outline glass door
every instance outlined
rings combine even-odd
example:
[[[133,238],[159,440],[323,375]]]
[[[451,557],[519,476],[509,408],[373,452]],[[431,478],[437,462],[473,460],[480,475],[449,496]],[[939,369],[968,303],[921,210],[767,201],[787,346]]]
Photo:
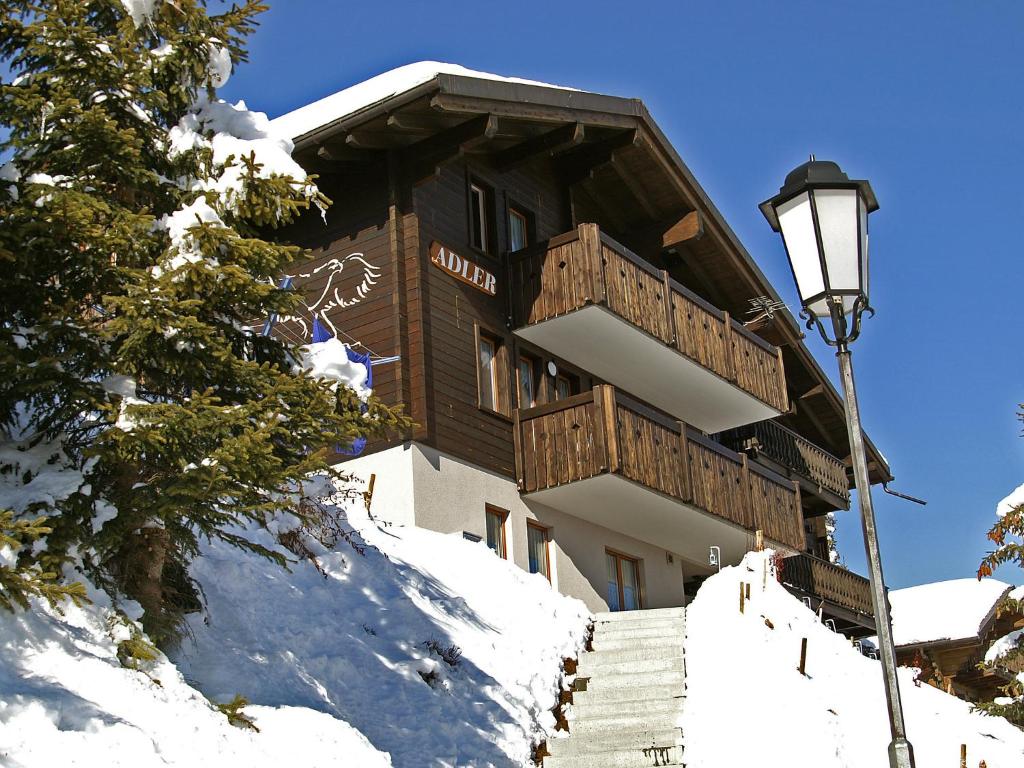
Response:
[[[641,593],[639,579],[639,564],[637,560],[624,555],[606,550],[606,564],[608,579],[608,589],[607,598],[610,611],[635,610],[641,608]]]

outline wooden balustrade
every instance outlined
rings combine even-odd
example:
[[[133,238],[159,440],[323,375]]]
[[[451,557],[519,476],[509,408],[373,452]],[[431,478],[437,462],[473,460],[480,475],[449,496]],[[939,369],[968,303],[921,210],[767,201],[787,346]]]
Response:
[[[769,459],[799,475],[818,487],[839,497],[848,504],[850,496],[845,466],[841,460],[780,424],[772,421],[764,421],[730,430],[717,436],[721,442],[736,450],[755,449]]]
[[[528,326],[558,317],[596,303],[781,413],[789,408],[780,350],[754,334],[733,319],[671,278],[666,271],[657,269],[603,233],[595,224],[584,224],[572,231],[512,255],[513,316],[517,326]]]
[[[804,546],[803,523],[798,485],[761,466],[748,463],[746,457],[732,451],[682,423],[672,420],[605,384],[592,390],[560,401],[514,412],[514,431],[517,477],[521,493],[532,493],[604,474],[617,474],[652,490],[715,515],[752,531],[760,528],[768,538],[800,551]]]
[[[782,581],[809,595],[816,596],[841,607],[866,616],[874,616],[869,583],[867,579],[835,564],[805,553],[785,558],[782,568]]]

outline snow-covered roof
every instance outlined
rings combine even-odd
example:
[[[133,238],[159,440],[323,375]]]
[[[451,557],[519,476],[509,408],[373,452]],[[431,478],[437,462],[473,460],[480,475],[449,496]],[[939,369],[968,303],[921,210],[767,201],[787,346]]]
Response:
[[[503,76],[469,69],[459,65],[433,61],[421,61],[394,69],[353,85],[326,97],[280,116],[272,121],[272,125],[282,134],[294,139],[320,127],[412,89],[435,78],[440,74],[448,74],[474,78],[568,90],[574,89],[531,80]]]
[[[898,646],[913,645],[978,637],[983,626],[992,615],[1000,599],[1011,589],[1011,585],[994,579],[963,578],[889,591],[889,598],[891,606],[894,642]]]

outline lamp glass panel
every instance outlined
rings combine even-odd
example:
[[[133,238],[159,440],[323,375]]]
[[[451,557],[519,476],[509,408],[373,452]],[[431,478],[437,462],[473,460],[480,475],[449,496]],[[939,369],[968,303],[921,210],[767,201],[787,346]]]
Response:
[[[868,215],[866,202],[862,196],[858,195],[858,212],[860,223],[860,232],[861,286],[861,290],[865,298],[869,295],[868,242]]]
[[[824,284],[809,196],[807,192],[805,192],[777,206],[776,211],[780,227],[794,274],[802,304],[808,298],[824,291]]]
[[[830,291],[860,291],[860,264],[858,228],[859,219],[858,206],[858,195],[856,189],[816,189],[813,193],[816,206]]]

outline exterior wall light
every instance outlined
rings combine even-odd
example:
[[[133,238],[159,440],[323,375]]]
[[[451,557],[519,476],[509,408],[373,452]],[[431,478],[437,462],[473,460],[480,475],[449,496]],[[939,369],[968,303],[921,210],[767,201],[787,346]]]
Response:
[[[873,314],[868,297],[868,215],[879,207],[868,181],[850,180],[837,164],[813,158],[788,174],[779,193],[759,206],[774,231],[781,233],[803,308],[800,315],[806,319],[808,328],[816,326],[827,344],[836,347],[845,399],[846,420],[868,563],[872,598],[892,737],[889,747],[889,763],[892,768],[914,768],[913,746],[908,742],[898,683],[889,605],[885,589],[862,430],[849,346],[859,335],[863,311]],[[831,321],[831,336],[824,322]]]

